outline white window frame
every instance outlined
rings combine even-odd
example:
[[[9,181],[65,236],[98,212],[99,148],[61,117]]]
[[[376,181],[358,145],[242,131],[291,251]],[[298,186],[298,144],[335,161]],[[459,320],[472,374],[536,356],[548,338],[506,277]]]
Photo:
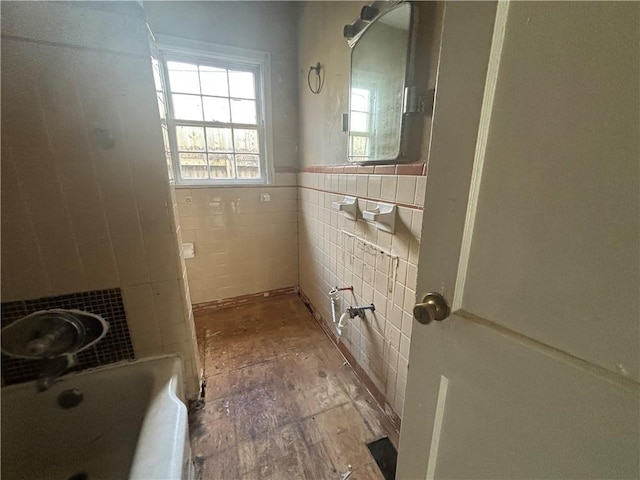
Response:
[[[271,92],[271,53],[160,35],[156,35],[156,44],[159,54],[160,66],[164,76],[165,103],[167,111],[167,122],[172,159],[173,179],[176,186],[220,186],[259,185],[273,183],[274,174]],[[233,66],[233,64],[251,68],[256,71],[256,100],[260,118],[257,126],[260,142],[261,178],[255,179],[242,178],[202,179],[181,179],[175,124],[198,124],[206,126],[208,122],[184,122],[174,120],[172,104],[166,84],[167,80],[166,59],[181,61],[221,62]]]
[[[351,87],[349,95],[353,95],[353,90],[355,89],[365,91],[368,93],[368,110],[366,111],[357,110],[350,108],[350,123],[353,117],[352,113],[361,113],[366,115],[367,119],[367,125],[366,130],[362,131],[352,129],[351,124],[349,127],[349,147],[351,153],[353,151],[353,142],[354,138],[367,138],[367,152],[363,155],[357,155],[350,153],[350,158],[351,158],[357,161],[367,161],[373,154],[371,150],[373,138],[375,135],[374,129],[375,121],[374,116],[376,112],[376,91],[366,86]]]

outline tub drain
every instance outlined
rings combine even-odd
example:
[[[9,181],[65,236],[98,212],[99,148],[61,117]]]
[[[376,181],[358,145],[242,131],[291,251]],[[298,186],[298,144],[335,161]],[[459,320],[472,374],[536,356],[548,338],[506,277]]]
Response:
[[[85,472],[81,472],[74,474],[67,479],[69,480],[87,480],[88,478],[88,474]]]

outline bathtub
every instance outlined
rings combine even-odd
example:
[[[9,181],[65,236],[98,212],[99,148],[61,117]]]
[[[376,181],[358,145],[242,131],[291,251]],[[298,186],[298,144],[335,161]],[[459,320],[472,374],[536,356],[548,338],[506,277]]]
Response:
[[[3,480],[22,479],[90,480],[105,479],[191,479],[193,474],[188,435],[187,409],[183,401],[182,367],[179,357],[167,356],[132,362],[125,362],[62,376],[48,391],[37,393],[35,382],[6,387],[1,390],[1,476]],[[77,389],[83,396],[78,406],[64,408],[57,403],[62,399],[76,403],[81,397],[71,389]]]

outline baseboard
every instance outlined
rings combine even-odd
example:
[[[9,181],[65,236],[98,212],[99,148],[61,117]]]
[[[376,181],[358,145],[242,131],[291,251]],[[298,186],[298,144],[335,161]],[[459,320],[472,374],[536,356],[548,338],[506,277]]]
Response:
[[[345,347],[343,343],[337,341],[337,337],[334,331],[328,327],[329,324],[313,305],[309,298],[305,295],[303,291],[299,290],[299,296],[312,313],[312,315],[322,329],[327,335],[338,349],[376,401],[381,409],[390,420],[397,431],[399,431],[401,426],[401,418],[386,401],[385,396],[355,359],[349,350]]]
[[[299,288],[297,285],[289,287],[277,289],[234,297],[195,304],[192,306],[194,313],[201,310],[220,309],[232,307],[254,302],[269,297],[299,293]]]

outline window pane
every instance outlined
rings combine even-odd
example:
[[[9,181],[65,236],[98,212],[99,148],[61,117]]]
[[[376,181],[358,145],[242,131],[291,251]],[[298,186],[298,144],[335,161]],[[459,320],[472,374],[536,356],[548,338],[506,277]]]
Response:
[[[173,103],[174,115],[175,119],[203,121],[202,112],[201,97],[192,95],[180,95],[175,94],[172,95]]]
[[[230,128],[207,128],[206,131],[207,147],[210,152],[233,152],[232,132]]]
[[[351,105],[350,109],[363,112],[368,112],[370,109],[370,95],[368,90],[353,88],[351,91]]]
[[[179,155],[180,169],[182,178],[187,179],[208,179],[208,167],[205,154],[197,153],[185,153],[181,152]]]
[[[200,91],[197,66],[192,64],[173,62],[169,61],[167,65],[169,77],[169,88],[172,93],[188,93],[199,94]]]
[[[229,154],[209,154],[209,165],[211,178],[235,178],[235,172],[233,166],[233,155]]]
[[[364,113],[355,112],[351,112],[351,131],[362,132],[368,132],[368,114]]]
[[[229,101],[225,98],[203,97],[205,116],[205,121],[212,121],[229,123],[230,121]]]
[[[228,84],[227,81],[227,70],[225,69],[204,66],[200,66],[200,74],[202,94],[204,95],[223,96],[229,96]]]
[[[176,126],[176,133],[178,150],[183,151],[205,151],[205,146],[204,130],[202,127],[182,126]]]
[[[234,129],[235,151],[241,153],[259,153],[259,149],[258,134],[256,130],[240,129]]]
[[[235,97],[251,99],[255,99],[255,89],[254,72],[249,72],[235,71],[229,70],[229,81],[231,97]]]
[[[369,149],[368,147],[369,141],[368,137],[358,136],[351,136],[351,156],[369,156]]]
[[[251,100],[239,100],[231,99],[231,106],[232,120],[234,123],[253,124],[257,124],[256,105],[255,101]]]
[[[259,156],[253,155],[240,154],[236,156],[237,168],[238,174],[238,178],[260,178],[260,165]]]

